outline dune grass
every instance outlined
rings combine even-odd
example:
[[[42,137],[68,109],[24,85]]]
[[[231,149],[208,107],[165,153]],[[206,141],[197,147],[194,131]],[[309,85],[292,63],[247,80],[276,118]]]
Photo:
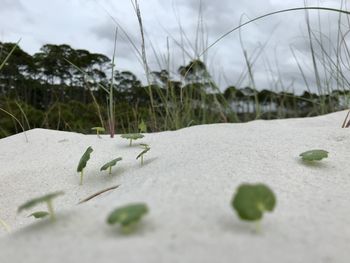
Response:
[[[288,12],[305,12],[305,21],[307,28],[307,34],[317,91],[320,99],[316,101],[312,98],[296,96],[281,84],[278,89],[284,93],[280,107],[277,111],[276,118],[299,117],[299,110],[296,106],[297,100],[312,104],[313,108],[308,116],[320,115],[339,110],[334,101],[340,100],[340,96],[345,99],[344,108],[349,108],[349,91],[350,85],[341,63],[341,54],[346,54],[344,59],[349,65],[350,53],[345,40],[348,31],[343,31],[344,26],[350,28],[349,11],[342,9],[346,7],[342,1],[339,9],[318,6],[289,8],[268,13],[241,23],[224,34],[212,43],[208,44],[205,34],[205,28],[203,20],[201,2],[199,8],[195,44],[190,42],[180,23],[181,41],[171,38],[183,52],[183,57],[191,61],[203,61],[206,65],[209,50],[229,35],[254,22],[276,15]],[[201,84],[208,85],[210,92],[201,94],[200,99],[191,97],[195,92],[185,93],[181,89],[180,100],[172,94],[172,88],[167,81],[164,85],[164,89],[160,90],[158,96],[162,99],[160,104],[164,106],[166,114],[160,118],[164,126],[161,130],[177,129],[195,124],[202,124],[216,122],[236,122],[262,118],[264,114],[261,110],[261,101],[258,97],[258,86],[255,82],[253,67],[254,63],[246,50],[242,41],[240,41],[246,64],[245,75],[248,79],[253,92],[251,96],[254,109],[252,114],[247,113],[249,117],[238,117],[237,113],[229,104],[237,98],[233,97],[230,102],[223,96],[223,92],[218,88],[208,72],[201,76]],[[336,43],[328,38],[328,44],[333,48],[327,49],[320,21],[317,30],[313,29],[309,19],[309,11],[317,11],[319,17],[321,12],[335,12],[339,14],[338,25],[338,37]],[[133,0],[133,5],[139,21],[141,36],[141,51],[135,54],[140,54],[146,76],[150,75],[145,49],[145,39],[141,13],[137,0]],[[305,76],[306,72],[300,64],[293,48],[290,48],[304,80],[307,91],[311,94],[311,85]],[[161,65],[159,56],[153,47],[154,55],[159,63],[159,68],[167,68],[169,73],[170,57],[169,52],[166,56],[165,65]],[[183,80],[187,77],[196,63],[190,63],[182,75]],[[282,109],[288,104],[294,114],[288,114]],[[203,107],[196,111],[193,106],[194,99]],[[152,103],[152,114],[156,114],[156,110],[161,107]],[[276,98],[270,97],[270,104],[276,102]],[[340,90],[343,94],[331,94]],[[346,21],[341,21],[344,15]],[[316,46],[321,52],[316,52]],[[263,52],[264,45],[259,52]],[[191,47],[186,51],[186,46]],[[212,107],[218,107],[214,111]],[[169,51],[169,42],[167,45]]]
[[[105,11],[115,23],[119,31],[130,43],[133,48],[136,58],[144,70],[147,84],[143,87],[149,98],[149,104],[141,107],[138,103],[127,105],[127,108],[115,101],[114,91],[117,85],[111,81],[108,87],[102,87],[108,94],[106,109],[105,104],[95,98],[87,81],[86,85],[93,99],[93,104],[101,126],[108,127],[112,138],[115,132],[119,134],[137,132],[139,120],[144,119],[150,132],[156,131],[175,130],[193,125],[223,122],[239,122],[257,119],[267,119],[321,115],[342,109],[349,108],[350,96],[350,83],[347,72],[350,67],[350,51],[346,42],[350,26],[349,12],[346,8],[345,2],[341,1],[339,9],[323,7],[299,7],[276,11],[265,14],[241,23],[221,36],[213,42],[209,44],[201,4],[198,8],[197,26],[195,30],[195,39],[192,43],[178,18],[180,40],[169,34],[166,40],[167,54],[160,54],[152,42],[148,40],[142,17],[140,7],[137,0],[132,1],[139,27],[140,37],[139,43],[135,42],[128,33],[106,9]],[[267,43],[260,45],[250,54],[246,48],[242,39],[242,32],[239,32],[241,48],[246,63],[242,67],[242,73],[237,83],[249,83],[249,88],[241,90],[227,89],[224,93],[215,82],[207,67],[209,63],[209,51],[222,40],[252,23],[256,23],[271,16],[282,14],[288,12],[305,12],[305,21],[314,81],[307,78],[307,72],[298,55],[298,51],[291,45],[290,49],[305,85],[306,93],[300,97],[293,93],[293,88],[271,79],[271,86],[274,90],[263,92],[255,80],[254,69],[255,64],[260,58],[267,47]],[[51,120],[53,115],[58,115],[57,128],[64,129],[73,131],[88,132],[97,122],[88,127],[76,126],[66,120],[61,108],[61,104],[57,101],[46,113],[41,125],[46,128],[54,128]],[[320,22],[315,26],[311,23],[308,15],[310,11],[317,12],[318,17],[327,12],[333,12],[339,14],[337,39],[331,39],[329,35],[325,34]],[[29,113],[26,106],[15,112],[12,108],[2,109],[9,115],[24,129],[22,123],[26,123],[29,129],[30,123],[26,117]],[[172,67],[173,63],[170,50],[175,48],[180,49],[183,59],[183,66],[177,70]],[[157,62],[160,71],[150,69],[147,50],[152,50],[153,56]],[[115,58],[118,54],[116,33],[112,63],[112,80],[114,74]],[[272,63],[268,61],[267,65],[266,74],[273,74]],[[301,110],[299,105],[307,105],[307,112]],[[10,58],[12,52],[6,56],[5,62]],[[312,93],[313,87],[317,90],[316,95]],[[274,73],[280,74],[278,67]],[[0,68],[7,64],[3,61]],[[0,128],[0,133],[6,134]],[[18,121],[22,118],[23,122]],[[316,83],[315,87],[312,82]]]
[[[26,142],[28,142],[28,138],[25,131],[24,125],[22,125],[22,123],[10,112],[1,107],[0,106],[0,111],[4,113],[16,121],[21,128],[24,134]],[[4,60],[1,62],[0,67],[0,72],[2,69],[6,64],[8,60],[9,60],[13,53],[16,49],[20,41],[20,39],[13,47],[10,51],[6,56]],[[21,106],[16,101],[16,104],[20,110],[24,117],[28,125],[30,128],[28,119]]]

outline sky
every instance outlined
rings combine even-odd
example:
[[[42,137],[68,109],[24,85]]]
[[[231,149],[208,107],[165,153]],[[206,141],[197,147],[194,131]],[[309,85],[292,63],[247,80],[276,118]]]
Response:
[[[37,52],[43,44],[68,44],[77,49],[84,49],[112,57],[113,51],[115,29],[118,25],[116,64],[117,70],[128,70],[133,72],[145,83],[144,68],[130,40],[139,51],[142,43],[137,17],[131,0],[0,0],[0,42],[15,42],[21,38],[20,47],[30,54]],[[239,87],[252,86],[252,80],[246,75],[247,69],[245,53],[250,60],[254,82],[257,89],[287,90],[301,93],[306,87],[295,57],[303,71],[312,91],[316,91],[304,11],[297,11],[268,17],[243,27],[240,32],[236,31],[226,37],[211,48],[200,58],[205,61],[212,77],[222,89],[231,85]],[[145,32],[146,55],[151,70],[169,69],[173,78],[177,79],[176,72],[179,66],[187,64],[223,34],[245,21],[264,14],[282,9],[305,6],[304,0],[251,0],[247,1],[217,0],[138,0]],[[338,13],[323,11],[309,11],[310,21],[316,33],[319,29],[318,24],[321,23],[322,33],[329,39],[336,37]],[[307,5],[339,8],[343,0],[308,0]]]

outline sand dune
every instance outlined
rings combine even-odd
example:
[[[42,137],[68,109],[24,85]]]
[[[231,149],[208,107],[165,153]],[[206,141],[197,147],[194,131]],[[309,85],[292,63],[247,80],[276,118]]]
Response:
[[[6,263],[19,262],[179,262],[331,262],[344,263],[350,261],[350,170],[349,153],[350,137],[349,130],[340,128],[346,113],[345,111],[313,118],[266,121],[255,121],[243,124],[220,124],[196,126],[176,131],[148,134],[129,148],[128,141],[117,136],[113,140],[105,135],[101,140],[95,135],[89,135],[40,129],[27,131],[29,142],[20,134],[0,140],[0,217],[10,225],[13,230],[8,234],[0,227],[0,262]],[[261,234],[255,233],[251,224],[240,221],[229,205],[236,187],[244,182],[261,182],[271,186],[277,197],[277,206],[274,212],[263,217]],[[106,217],[115,207],[138,201],[146,202],[151,210],[142,220],[136,232],[126,236],[120,233],[118,227],[112,227],[106,224]],[[17,207],[30,198],[62,189],[66,194],[54,201],[57,219],[54,223],[47,219],[37,220],[27,217],[32,211],[41,210],[44,206],[20,214],[16,213]],[[315,165],[306,165],[297,157],[301,152],[317,148],[325,149],[330,153],[328,158]],[[80,186],[76,168],[81,155],[89,145],[94,149],[85,171],[84,185]],[[112,176],[98,170],[104,163],[119,156],[124,158],[113,170]],[[152,150],[146,155],[143,167],[135,158],[141,150],[137,144],[141,142],[149,144]],[[114,185],[121,185],[116,189],[105,193],[81,205],[76,205],[79,201],[96,192]]]

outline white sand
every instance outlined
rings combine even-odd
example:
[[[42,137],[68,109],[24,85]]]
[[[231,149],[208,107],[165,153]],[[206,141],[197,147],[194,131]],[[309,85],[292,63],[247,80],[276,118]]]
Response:
[[[145,156],[146,163],[143,167],[135,158],[140,151],[138,147],[128,147],[128,142],[118,136],[113,140],[106,136],[99,140],[96,136],[39,129],[28,131],[29,143],[25,143],[23,133],[0,140],[0,216],[13,228],[9,235],[0,227],[0,263],[75,262],[167,262],[264,262],[268,263],[327,262],[350,263],[350,162],[349,156],[350,138],[349,129],[340,129],[346,111],[320,117],[269,121],[256,121],[244,124],[221,124],[197,126],[177,131],[150,134],[135,143],[149,143],[153,149]],[[229,205],[236,187],[244,182],[264,182],[273,189],[278,199],[276,210],[270,214],[266,214],[262,222],[262,234],[255,234],[251,224],[240,221]],[[147,202],[151,212],[143,218],[137,231],[129,236],[121,235],[118,228],[109,226],[105,222],[110,211],[118,206],[139,201]],[[57,221],[53,223],[48,220],[35,220],[25,216],[44,207],[40,207],[17,215],[15,210],[23,201],[57,190],[63,190],[67,193],[54,202],[57,213]],[[330,152],[329,158],[314,166],[306,166],[297,158],[301,152],[319,147]],[[79,186],[79,176],[75,171],[81,155],[90,144],[94,150],[85,172],[84,186]],[[113,176],[98,171],[103,163],[120,156],[125,159],[113,169]],[[82,205],[75,205],[78,201],[98,191],[119,183],[119,188],[99,196]]]

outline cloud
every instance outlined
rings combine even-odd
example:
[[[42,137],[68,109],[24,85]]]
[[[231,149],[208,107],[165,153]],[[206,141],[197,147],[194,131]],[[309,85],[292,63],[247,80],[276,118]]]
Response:
[[[19,10],[23,11],[25,9],[20,1],[21,0],[2,0],[1,2],[1,6],[0,13],[12,11],[19,11]]]
[[[22,37],[21,47],[31,53],[38,51],[41,45],[47,43],[61,44],[66,43],[75,48],[87,49],[91,52],[102,53],[109,56],[113,53],[115,18],[140,51],[142,41],[137,18],[130,1],[94,0],[33,0],[29,1],[9,0],[1,0],[0,32],[5,32],[3,40],[14,41]],[[170,67],[170,71],[176,73],[178,67],[187,63],[203,51],[205,47],[236,26],[242,21],[276,10],[305,5],[303,0],[263,0],[240,1],[222,0],[218,1],[206,0],[199,1],[177,0],[168,1],[158,0],[139,1],[145,33],[146,51],[151,71]],[[252,61],[257,87],[261,89],[272,86],[277,82],[287,85],[294,82],[296,87],[301,93],[305,86],[297,64],[290,49],[292,47],[295,51],[308,79],[313,82],[312,66],[304,11],[279,14],[268,17],[246,26],[239,31],[234,32],[223,39],[207,52],[205,56],[209,68],[216,81],[220,82],[222,88],[239,82],[241,86],[249,85],[249,77],[240,82],[240,76],[247,68],[243,48],[250,58],[260,54],[256,61]],[[145,80],[143,69],[139,62],[139,58],[127,37],[119,30],[117,49],[117,67],[135,72],[141,79]],[[310,11],[310,20],[315,34],[318,29],[317,24],[320,18],[322,31],[331,39],[336,38],[338,13]],[[308,4],[335,7],[339,7],[339,1],[308,0]],[[324,40],[325,48],[331,48],[332,41]],[[198,29],[198,21],[202,21],[202,28]],[[320,52],[319,48],[315,45],[315,51]],[[243,45],[241,45],[240,32]],[[266,44],[263,49],[259,48]]]

